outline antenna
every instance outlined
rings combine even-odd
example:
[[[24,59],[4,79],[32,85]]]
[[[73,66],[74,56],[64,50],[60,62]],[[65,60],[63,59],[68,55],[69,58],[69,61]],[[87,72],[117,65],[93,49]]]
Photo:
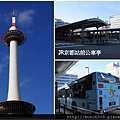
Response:
[[[15,16],[15,12],[13,8],[12,15],[13,16]]]
[[[14,15],[14,9],[13,11],[13,17]]]
[[[9,30],[16,30],[17,29],[16,24],[16,17],[13,9],[12,16],[12,25]]]

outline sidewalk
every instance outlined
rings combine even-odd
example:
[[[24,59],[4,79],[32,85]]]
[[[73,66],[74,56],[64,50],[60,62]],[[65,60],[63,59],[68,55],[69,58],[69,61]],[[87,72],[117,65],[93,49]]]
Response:
[[[57,115],[64,114],[60,111],[59,113],[59,109],[56,109],[56,113]]]

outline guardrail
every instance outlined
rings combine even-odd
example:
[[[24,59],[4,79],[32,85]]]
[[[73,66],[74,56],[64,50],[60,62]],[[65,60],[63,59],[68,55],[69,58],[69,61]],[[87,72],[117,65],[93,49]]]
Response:
[[[66,114],[67,109],[68,111],[67,106],[71,107],[70,106],[62,103],[58,102],[58,112],[60,113],[61,112],[60,108],[63,108],[63,112],[64,110],[63,114]],[[73,109],[71,110],[70,111],[74,114],[75,113],[74,109]]]
[[[97,112],[95,111],[82,108],[76,107],[77,106],[68,105],[58,102],[58,112],[60,113],[61,112],[60,109],[62,106],[64,113],[62,114],[66,114],[66,111],[68,110],[68,106],[70,108],[73,108],[69,110],[74,114],[81,113],[82,114],[86,114],[84,113],[89,114],[104,114],[104,111]]]

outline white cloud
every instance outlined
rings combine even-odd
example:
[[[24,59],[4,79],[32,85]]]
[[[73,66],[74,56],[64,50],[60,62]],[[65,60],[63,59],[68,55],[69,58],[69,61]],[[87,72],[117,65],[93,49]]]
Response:
[[[9,58],[9,56],[7,55],[3,57],[3,61],[6,62],[8,62]]]
[[[11,19],[12,13],[10,12],[3,14],[3,18],[5,19],[2,19],[4,23],[5,22],[7,24],[11,25]]]
[[[5,65],[0,63],[0,73],[2,73],[4,66]]]
[[[20,87],[24,86],[26,83],[30,81],[31,80],[25,79],[20,83]]]
[[[36,14],[35,10],[31,9],[26,10],[22,11],[18,10],[14,10],[15,12],[16,20],[18,28],[19,28],[19,26],[23,28],[23,27],[26,28],[27,28],[33,23],[35,12]],[[0,19],[1,20],[7,24],[11,25],[12,15],[13,14],[11,10],[10,12],[3,14],[3,18],[5,19]]]
[[[9,57],[7,54],[6,56],[2,57],[1,61],[0,62],[0,74],[3,72],[4,68],[8,65]]]
[[[17,20],[20,25],[26,25],[24,26],[32,24],[33,20],[33,18],[35,11],[30,9],[31,10],[26,10],[22,12],[19,13],[18,18]]]

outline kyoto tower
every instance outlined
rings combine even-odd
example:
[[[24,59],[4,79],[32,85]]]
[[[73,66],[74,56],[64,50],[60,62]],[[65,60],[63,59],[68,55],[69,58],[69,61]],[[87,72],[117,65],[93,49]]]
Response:
[[[20,93],[19,83],[18,70],[18,46],[22,45],[25,42],[26,38],[25,34],[21,31],[17,29],[16,22],[16,18],[13,11],[12,20],[12,25],[7,32],[5,32],[2,36],[2,42],[6,45],[10,47],[10,53],[9,70],[9,81],[8,96],[7,101],[3,102],[0,103],[0,115],[15,116],[32,116],[35,111],[35,106],[30,103],[26,102],[21,100]]]

